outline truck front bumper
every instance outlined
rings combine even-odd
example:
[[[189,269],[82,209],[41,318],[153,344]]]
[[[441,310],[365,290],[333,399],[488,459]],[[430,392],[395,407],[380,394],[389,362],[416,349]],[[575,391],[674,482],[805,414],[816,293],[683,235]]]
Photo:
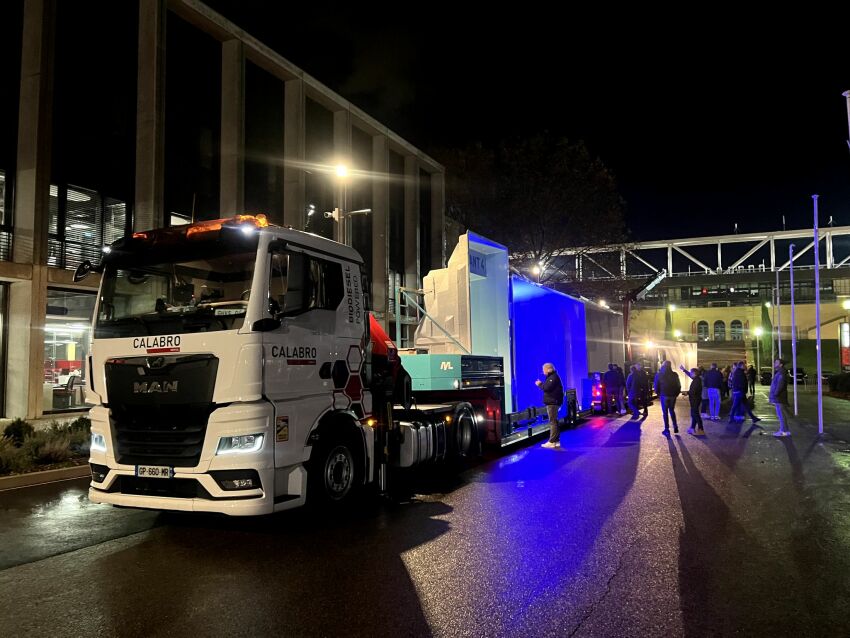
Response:
[[[215,410],[210,417],[200,462],[195,467],[174,467],[171,478],[140,477],[136,466],[116,462],[113,445],[115,440],[108,409],[98,405],[90,411],[93,434],[102,434],[107,442],[106,449],[92,449],[90,456],[93,477],[89,491],[90,501],[120,506],[146,509],[220,513],[237,516],[261,515],[303,504],[303,496],[284,496],[275,498],[274,437],[272,428],[273,414],[270,403],[259,402],[248,404],[232,404]],[[220,437],[262,433],[265,438],[262,447],[256,451],[219,455],[216,450]],[[224,480],[240,478],[250,476],[257,487],[236,489]]]

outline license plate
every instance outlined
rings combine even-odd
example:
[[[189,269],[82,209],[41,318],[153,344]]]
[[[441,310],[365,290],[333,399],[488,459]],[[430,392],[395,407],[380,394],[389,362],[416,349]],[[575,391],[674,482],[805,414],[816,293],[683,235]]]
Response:
[[[168,479],[173,477],[174,471],[172,467],[166,466],[159,466],[137,465],[136,468],[136,476],[147,478],[157,478]]]

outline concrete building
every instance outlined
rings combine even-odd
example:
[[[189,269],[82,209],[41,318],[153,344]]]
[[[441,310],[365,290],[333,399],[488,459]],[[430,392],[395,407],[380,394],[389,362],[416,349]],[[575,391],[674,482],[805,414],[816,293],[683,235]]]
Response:
[[[372,283],[372,304],[383,322],[392,317],[392,285],[419,286],[423,274],[444,263],[444,170],[433,159],[198,0],[153,0],[82,2],[47,0],[9,0],[0,27],[4,93],[0,105],[0,322],[2,326],[0,392],[5,417],[35,417],[86,408],[80,381],[85,379],[90,319],[94,308],[97,278],[74,285],[71,273],[85,258],[97,262],[103,246],[131,231],[249,212],[264,212],[272,222],[339,238],[339,225],[322,214],[335,208],[358,213],[348,218],[349,242],[363,254]],[[333,170],[340,163],[349,169],[342,181]]]

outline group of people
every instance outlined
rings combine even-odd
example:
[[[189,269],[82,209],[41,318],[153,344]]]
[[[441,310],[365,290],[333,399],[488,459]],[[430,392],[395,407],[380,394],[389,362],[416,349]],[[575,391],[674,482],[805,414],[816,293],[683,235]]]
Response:
[[[695,435],[705,434],[703,418],[719,422],[722,399],[731,394],[732,403],[729,415],[729,424],[744,420],[748,414],[754,425],[762,420],[751,411],[747,395],[755,396],[755,369],[741,361],[721,371],[714,362],[708,370],[701,367],[688,370],[683,366],[679,367],[691,380],[687,393],[690,405],[691,423],[687,433]],[[627,378],[618,365],[611,363],[603,376],[606,407],[613,399],[615,412],[620,415],[626,414],[623,397],[625,392],[633,420],[643,417],[648,416],[650,376],[640,363],[632,365]],[[675,409],[676,401],[683,392],[679,375],[673,370],[671,361],[665,360],[651,382],[661,404],[665,435],[669,434],[671,421],[674,434],[679,432]],[[550,439],[543,447],[555,448],[560,446],[559,438],[558,411],[564,399],[563,385],[553,365],[549,363],[543,365],[545,380],[535,382],[543,391],[550,424]],[[773,434],[778,437],[790,436],[788,421],[787,371],[782,360],[777,358],[774,362],[774,373],[768,401],[775,406],[780,429]]]

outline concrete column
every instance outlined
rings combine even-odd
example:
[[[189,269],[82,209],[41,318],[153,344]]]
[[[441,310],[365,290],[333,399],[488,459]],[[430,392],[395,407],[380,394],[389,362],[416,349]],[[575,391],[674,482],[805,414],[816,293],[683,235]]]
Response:
[[[39,418],[43,412],[44,328],[47,302],[46,295],[48,267],[35,265],[32,272],[32,280],[16,282],[9,285],[9,322],[14,338],[8,340],[7,359],[6,396],[5,417]]]
[[[372,242],[372,306],[381,325],[387,330],[389,253],[388,249],[390,185],[389,178],[389,147],[387,137],[382,135],[373,136],[372,151]]]
[[[432,173],[431,178],[431,269],[445,267],[446,263],[445,244],[445,225],[444,221],[445,209],[445,175],[441,173]]]
[[[284,143],[284,218],[280,220],[274,219],[270,220],[301,230],[305,227],[306,217],[305,205],[306,177],[304,166],[306,155],[306,110],[304,84],[301,78],[285,82]]]
[[[6,417],[34,418],[41,415],[43,391],[44,325],[46,310],[47,238],[49,223],[49,193],[51,162],[53,88],[53,54],[55,18],[55,3],[51,0],[26,0],[24,4],[16,184],[14,223],[13,262],[32,265],[32,280],[12,283],[9,287],[9,314],[10,336],[7,353]]]
[[[672,259],[672,246],[668,244],[667,255],[667,276],[673,276]]]
[[[15,194],[13,261],[20,263],[46,264],[49,217],[49,194],[51,163],[53,84],[53,55],[55,7],[51,0],[27,0],[24,4],[18,137],[17,142],[17,166]]]
[[[351,143],[352,129],[350,111],[346,109],[333,112],[334,163],[343,165],[351,171]],[[341,211],[340,219],[336,225],[334,238],[339,242],[350,244],[350,240],[348,236],[346,215],[350,208],[348,204],[348,188],[352,181],[351,172],[348,177],[342,178],[335,176],[334,201],[334,207]]]
[[[244,213],[244,189],[245,67],[244,49],[241,40],[233,39],[222,43],[221,107],[220,174],[220,213],[222,217]]]
[[[404,285],[408,287],[419,287],[420,273],[419,239],[420,221],[420,200],[419,165],[415,156],[406,156],[404,167],[405,172],[404,191],[404,260],[405,268]]]
[[[133,228],[138,231],[162,226],[165,220],[163,211],[165,122],[165,41],[167,6],[166,0],[139,0],[137,107],[135,202],[133,213]]]

